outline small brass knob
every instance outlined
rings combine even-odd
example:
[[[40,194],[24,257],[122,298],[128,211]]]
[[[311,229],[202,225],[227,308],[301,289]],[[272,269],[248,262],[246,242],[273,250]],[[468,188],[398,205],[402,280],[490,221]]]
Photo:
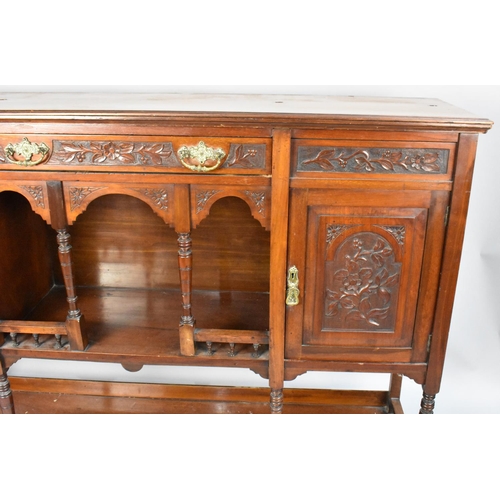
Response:
[[[221,148],[216,148],[216,149],[209,147],[201,140],[197,146],[184,146],[179,149],[177,153],[179,159],[183,166],[195,172],[208,172],[213,171],[220,166],[226,154]]]

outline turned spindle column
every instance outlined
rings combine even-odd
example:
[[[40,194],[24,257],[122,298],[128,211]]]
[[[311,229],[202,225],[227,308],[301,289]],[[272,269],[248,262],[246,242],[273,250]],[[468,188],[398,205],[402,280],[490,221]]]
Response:
[[[66,329],[71,350],[77,350],[82,351],[87,347],[88,342],[84,328],[84,318],[80,311],[78,306],[73,273],[71,238],[67,228],[67,222],[62,185],[61,181],[51,181],[47,183],[47,189],[51,218],[51,225],[57,231],[58,253],[64,281],[69,309],[66,321]],[[60,337],[56,336],[56,348],[62,348]]]
[[[83,324],[83,317],[78,307],[78,298],[76,294],[74,279],[72,258],[71,253],[71,237],[66,229],[57,229],[58,251],[69,308],[66,322],[66,326],[68,333],[68,339],[72,350],[84,350],[88,342],[82,328]]]
[[[278,414],[282,413],[283,405],[283,390],[273,390],[271,391],[270,400],[270,409],[272,414]]]
[[[0,359],[0,409],[1,413],[6,414],[14,414],[14,403],[12,393],[9,382],[7,376],[5,367],[1,358]]]
[[[190,233],[178,233],[178,260],[181,290],[183,312],[180,322],[180,347],[182,355],[191,356],[195,356],[194,331],[195,322],[191,308],[192,280],[192,242]]]
[[[435,412],[433,412],[435,404],[435,395],[429,395],[424,392],[423,397],[421,401],[421,410],[420,408],[419,414],[432,414]]]

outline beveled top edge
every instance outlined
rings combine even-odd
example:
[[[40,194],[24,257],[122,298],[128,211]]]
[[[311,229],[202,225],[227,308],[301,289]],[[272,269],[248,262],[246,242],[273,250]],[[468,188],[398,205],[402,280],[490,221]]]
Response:
[[[215,119],[215,115],[235,121],[248,118],[254,122],[262,121],[268,123],[273,120],[285,123],[292,119],[302,119],[317,120],[322,123],[351,119],[358,122],[364,119],[412,123],[433,122],[464,127],[488,130],[494,124],[489,120],[480,118],[469,112],[438,99],[300,95],[266,94],[181,94],[83,93],[0,93],[0,120],[41,119],[52,120],[87,119],[159,119],[164,118],[183,119],[198,118]]]

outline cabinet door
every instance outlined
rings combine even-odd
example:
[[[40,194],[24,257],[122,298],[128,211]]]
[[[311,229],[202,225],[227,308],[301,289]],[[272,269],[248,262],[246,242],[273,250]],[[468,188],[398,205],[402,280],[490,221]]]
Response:
[[[416,191],[392,191],[296,190],[292,192],[291,205],[289,256],[289,268],[297,267],[299,304],[287,306],[287,325],[286,354],[288,359],[303,359],[310,358],[330,360],[404,362],[424,361],[430,328],[431,311],[435,302],[438,272],[445,224],[444,221],[448,196],[446,192]]]

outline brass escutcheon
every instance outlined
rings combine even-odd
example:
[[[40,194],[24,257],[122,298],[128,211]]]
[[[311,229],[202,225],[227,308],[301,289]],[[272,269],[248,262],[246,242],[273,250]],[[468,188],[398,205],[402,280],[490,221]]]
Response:
[[[296,266],[292,266],[288,271],[286,301],[286,305],[291,306],[295,306],[299,304],[299,296],[300,292],[298,287],[299,283],[298,274],[298,270]]]

